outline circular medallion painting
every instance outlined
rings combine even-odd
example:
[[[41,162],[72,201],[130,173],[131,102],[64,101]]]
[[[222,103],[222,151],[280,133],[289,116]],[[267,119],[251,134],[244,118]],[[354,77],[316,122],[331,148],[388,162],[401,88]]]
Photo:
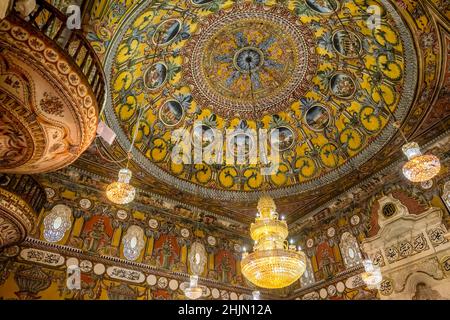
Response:
[[[329,285],[327,289],[328,295],[333,296],[336,294],[337,290],[335,286],[333,285]]]
[[[277,150],[282,151],[286,150],[292,147],[294,143],[295,137],[292,129],[288,127],[284,126],[279,127],[271,130],[271,146],[272,146],[277,149]]]
[[[170,127],[175,126],[180,123],[184,115],[184,113],[183,108],[179,102],[173,100],[169,100],[162,105],[160,109],[159,114],[160,119],[165,125]]]
[[[144,84],[148,90],[155,90],[162,86],[165,83],[167,79],[167,67],[164,63],[160,62],[154,64],[148,68],[144,75]]]
[[[330,121],[330,115],[327,109],[323,106],[319,105],[314,105],[316,106],[313,106],[307,111],[305,116],[305,120],[307,124],[312,130],[319,131],[325,129]]]
[[[216,288],[214,288],[211,290],[211,294],[214,299],[218,299],[220,296],[220,291]]]
[[[157,282],[158,286],[158,287],[163,289],[167,287],[168,283],[168,279],[165,277],[160,277]]]
[[[132,151],[133,160],[141,169],[143,180],[150,177],[181,191],[217,201],[253,201],[261,196],[263,190],[275,198],[292,196],[330,184],[367,162],[383,149],[396,132],[387,113],[380,111],[380,106],[386,104],[399,122],[403,122],[413,103],[418,80],[416,47],[401,12],[385,0],[376,1],[382,12],[382,24],[377,30],[367,24],[367,10],[372,1],[303,0],[295,1],[208,1],[194,0],[175,2],[169,7],[160,0],[139,3],[121,20],[122,25],[111,41],[105,60],[105,72],[108,76],[108,92],[105,113],[107,123],[117,134],[117,142],[124,150],[128,149],[136,131],[135,147]],[[279,153],[277,170],[265,171],[271,160],[271,150]],[[180,139],[175,139],[181,130],[186,153],[179,157]],[[259,138],[265,129],[267,150],[260,150]]]
[[[96,263],[93,269],[93,270],[96,275],[100,275],[104,274],[106,269],[104,265],[100,263]]]
[[[153,44],[160,46],[167,45],[175,39],[181,29],[181,22],[177,19],[168,19],[170,20],[163,21],[156,29],[152,37]]]
[[[147,282],[150,286],[154,286],[157,282],[157,277],[154,275],[148,275],[146,280]]]
[[[336,232],[334,227],[330,227],[329,229],[328,227],[327,233],[328,237],[334,237],[334,236]]]
[[[79,266],[82,272],[86,273],[91,271],[93,266],[93,263],[91,261],[87,260],[82,260]]]
[[[356,214],[352,216],[350,220],[351,225],[354,226],[358,225],[360,221],[360,219],[359,215],[356,215]]]
[[[188,229],[184,228],[180,231],[182,237],[185,238],[189,237],[190,233]]]

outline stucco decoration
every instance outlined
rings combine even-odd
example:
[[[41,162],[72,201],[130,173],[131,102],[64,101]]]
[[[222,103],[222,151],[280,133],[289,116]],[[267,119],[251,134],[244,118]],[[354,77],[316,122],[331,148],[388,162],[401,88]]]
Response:
[[[197,275],[201,275],[204,271],[206,265],[207,259],[207,254],[205,248],[203,244],[199,242],[194,242],[191,246],[188,257],[189,263],[189,267],[191,271],[192,274]]]
[[[83,74],[79,74],[71,59],[55,44],[48,38],[23,24],[13,21],[8,17],[0,22],[0,44],[2,48],[0,56],[0,172],[28,174],[60,169],[78,158],[90,144],[95,136],[98,119],[96,98]]]

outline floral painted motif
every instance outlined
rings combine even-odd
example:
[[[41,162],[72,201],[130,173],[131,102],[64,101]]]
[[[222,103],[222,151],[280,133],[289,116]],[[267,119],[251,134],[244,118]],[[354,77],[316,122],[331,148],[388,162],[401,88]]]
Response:
[[[64,106],[59,98],[50,94],[46,92],[45,91],[44,95],[39,104],[42,110],[52,115],[56,115],[60,117],[63,117]]]

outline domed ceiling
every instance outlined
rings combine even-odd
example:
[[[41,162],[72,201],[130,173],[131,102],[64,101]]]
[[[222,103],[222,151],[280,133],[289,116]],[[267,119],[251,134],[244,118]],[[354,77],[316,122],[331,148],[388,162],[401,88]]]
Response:
[[[407,27],[393,6],[387,1],[343,1],[327,0],[273,1],[200,1],[190,0],[141,5],[132,10],[113,40],[106,58],[106,72],[110,74],[110,101],[105,113],[108,122],[118,135],[118,143],[127,151],[138,124],[133,159],[146,173],[182,191],[220,200],[255,200],[263,190],[277,197],[290,196],[331,183],[365,162],[380,151],[396,131],[389,121],[385,104],[399,121],[403,120],[412,104],[417,81],[417,64],[413,41]],[[231,143],[242,144],[247,152],[242,164],[234,164],[221,159],[220,163],[183,164],[174,162],[171,157],[175,144],[171,134],[180,127],[195,136],[202,134],[203,148],[211,144],[215,128],[232,136]],[[279,135],[273,146],[280,155],[279,169],[266,176],[261,170],[269,164],[260,154],[254,164],[248,151],[256,144],[255,137],[245,133],[248,129],[267,129],[269,141]],[[378,28],[372,28],[367,8],[374,3],[381,7],[382,25]],[[224,139],[222,149],[224,153],[231,144]]]

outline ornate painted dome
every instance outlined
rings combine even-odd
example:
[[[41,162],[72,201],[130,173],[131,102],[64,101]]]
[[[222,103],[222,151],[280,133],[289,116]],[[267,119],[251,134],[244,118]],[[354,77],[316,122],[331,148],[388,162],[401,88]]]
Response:
[[[110,92],[106,118],[118,135],[118,143],[128,150],[137,124],[138,128],[133,157],[144,172],[181,190],[221,200],[244,199],[255,200],[263,189],[275,197],[287,196],[328,184],[370,159],[388,142],[396,130],[389,122],[390,112],[399,120],[403,120],[412,104],[417,80],[417,62],[412,38],[400,16],[389,2],[382,0],[377,2],[381,9],[382,25],[375,29],[367,9],[374,1],[357,0],[348,2],[310,0],[290,1],[190,1],[138,6],[125,21],[125,25],[113,38],[106,60],[106,69],[110,76]],[[194,137],[201,134],[202,147],[208,147],[220,131],[224,137],[219,161],[188,164],[173,161],[175,142],[173,138],[176,129],[183,129]],[[267,129],[267,140],[280,155],[278,169],[267,175],[261,170],[271,163],[259,153],[254,162],[249,150],[258,144],[254,136],[247,134],[251,130]],[[225,154],[231,142],[247,151],[242,161],[230,162]],[[187,144],[192,160],[195,148]]]

